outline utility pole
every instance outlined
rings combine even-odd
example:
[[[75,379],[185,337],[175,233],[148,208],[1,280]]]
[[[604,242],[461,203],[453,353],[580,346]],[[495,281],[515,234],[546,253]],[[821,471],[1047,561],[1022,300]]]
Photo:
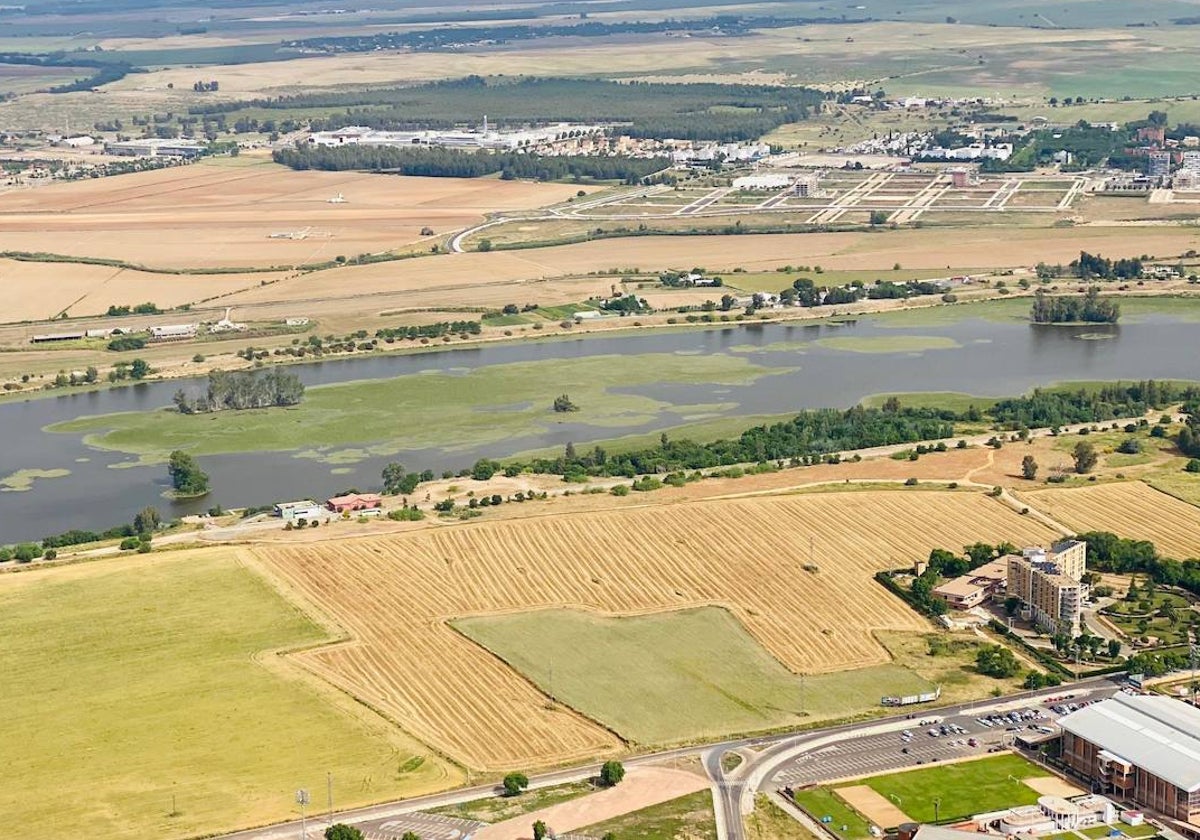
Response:
[[[295,799],[300,808],[301,814],[302,834],[301,836],[302,840],[307,840],[306,817],[305,806],[309,804],[310,798],[308,790],[304,789],[298,789],[295,795]]]
[[[805,705],[805,674],[801,673],[799,676],[800,682],[800,711],[802,717],[806,714]]]

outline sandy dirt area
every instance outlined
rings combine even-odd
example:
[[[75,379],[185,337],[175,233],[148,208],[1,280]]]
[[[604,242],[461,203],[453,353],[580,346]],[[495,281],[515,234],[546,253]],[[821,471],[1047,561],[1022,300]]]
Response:
[[[594,794],[488,826],[475,834],[476,840],[526,840],[532,836],[532,824],[540,819],[556,833],[572,831],[702,790],[708,787],[708,781],[695,773],[659,767],[637,767],[629,769],[621,784]]]
[[[876,825],[882,827],[899,825],[906,822],[912,822],[911,818],[887,799],[867,785],[854,785],[835,789],[835,794]]]
[[[1039,794],[1050,796],[1071,797],[1084,794],[1086,791],[1059,778],[1051,776],[1029,777],[1022,781]]]

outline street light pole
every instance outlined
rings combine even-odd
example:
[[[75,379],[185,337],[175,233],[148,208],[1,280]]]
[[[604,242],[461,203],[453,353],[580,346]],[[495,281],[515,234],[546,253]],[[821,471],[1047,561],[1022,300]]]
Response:
[[[934,798],[933,802],[935,814],[935,824],[940,821],[940,798]]]
[[[295,798],[300,807],[302,828],[302,840],[307,840],[306,817],[305,806],[309,804],[310,798],[308,790],[304,789],[300,789],[296,791]]]
[[[332,773],[327,771],[327,794],[329,818],[329,825],[333,826],[333,817],[334,813],[333,802],[333,788]]]

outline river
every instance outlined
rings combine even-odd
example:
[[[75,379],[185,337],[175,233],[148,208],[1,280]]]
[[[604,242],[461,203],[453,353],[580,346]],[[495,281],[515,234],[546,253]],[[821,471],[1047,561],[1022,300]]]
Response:
[[[987,396],[1015,395],[1036,386],[1071,380],[1158,379],[1199,379],[1197,325],[1166,315],[1151,315],[1121,326],[1037,327],[1018,320],[996,321],[974,318],[933,326],[896,326],[870,315],[851,323],[739,325],[701,330],[659,331],[551,341],[512,343],[415,354],[330,360],[291,367],[308,386],[409,375],[432,369],[472,370],[502,363],[636,353],[721,354],[762,348],[752,356],[755,363],[782,370],[746,385],[671,384],[627,389],[675,405],[728,404],[727,415],[775,414],[811,407],[847,407],[869,395],[886,392],[957,391]],[[172,502],[162,496],[168,488],[165,466],[130,466],[129,455],[87,447],[79,436],[47,433],[45,426],[87,415],[146,410],[166,405],[182,383],[172,380],[0,405],[0,479],[25,470],[70,470],[68,477],[34,479],[26,491],[0,491],[0,544],[36,539],[73,528],[100,529],[128,520],[142,507],[153,504],[170,517],[196,512],[218,503],[228,508],[305,497],[321,499],[348,487],[376,488],[383,463],[398,459],[409,469],[459,469],[484,456],[497,458],[542,447],[594,441],[681,425],[685,418],[668,410],[642,426],[615,428],[568,422],[480,449],[414,449],[337,468],[289,453],[258,453],[201,457],[201,466],[211,474],[214,493],[200,501]],[[811,343],[826,338],[891,339],[902,335],[955,341],[953,349],[863,353]],[[806,342],[802,355],[786,346]]]

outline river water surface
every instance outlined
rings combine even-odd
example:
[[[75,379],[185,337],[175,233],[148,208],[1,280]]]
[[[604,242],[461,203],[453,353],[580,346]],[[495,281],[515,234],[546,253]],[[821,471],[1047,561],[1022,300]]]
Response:
[[[291,367],[308,386],[409,375],[430,370],[474,370],[497,364],[606,355],[659,353],[698,354],[746,353],[757,364],[782,370],[746,385],[668,384],[625,389],[677,406],[727,404],[726,416],[774,414],[815,407],[849,407],[869,395],[887,392],[957,391],[986,396],[1008,396],[1060,381],[1158,378],[1200,379],[1200,334],[1196,325],[1162,314],[1118,326],[1036,327],[1024,322],[972,319],[934,326],[895,327],[868,316],[847,324],[771,324],[508,344],[416,354],[326,361]],[[648,424],[617,428],[566,422],[477,450],[413,449],[332,469],[327,465],[286,453],[257,453],[201,457],[201,466],[211,474],[214,492],[203,500],[176,503],[162,497],[168,485],[164,466],[129,466],[129,455],[90,448],[76,435],[47,433],[45,426],[89,415],[165,407],[182,382],[170,381],[0,405],[0,479],[23,470],[69,469],[70,476],[34,480],[28,490],[0,492],[0,544],[38,538],[72,528],[101,529],[127,520],[142,507],[153,504],[172,517],[220,504],[228,508],[302,497],[323,498],[349,486],[377,487],[382,464],[398,459],[409,469],[459,469],[484,456],[497,458],[541,447],[594,441],[681,425],[687,418],[668,409]],[[957,344],[953,349],[874,353],[853,352],[811,343],[826,338],[893,338],[905,335],[949,339]]]

